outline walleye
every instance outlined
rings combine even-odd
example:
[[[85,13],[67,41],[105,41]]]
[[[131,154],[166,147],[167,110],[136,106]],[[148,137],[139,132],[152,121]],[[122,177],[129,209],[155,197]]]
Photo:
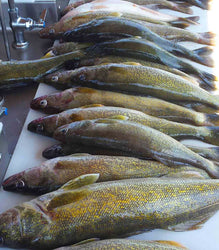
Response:
[[[107,119],[85,120],[64,125],[60,127],[54,132],[53,137],[63,143],[71,144],[72,143],[80,143],[89,146],[93,146],[93,145],[122,150],[129,152],[131,151],[143,157],[148,156],[168,166],[183,165],[188,165],[203,169],[212,177],[219,178],[219,166],[216,164],[200,156],[187,148],[182,144],[171,137],[155,129],[136,123],[128,121],[126,116],[120,116],[116,119]]]
[[[52,249],[65,245],[69,245],[94,237],[102,239],[111,238],[138,232],[147,229],[151,230],[157,228],[179,231],[183,231],[200,228],[203,223],[219,209],[219,180],[213,180],[186,179],[156,178],[144,178],[94,183],[98,178],[98,174],[79,176],[77,179],[69,182],[56,191],[40,196],[28,202],[25,202],[6,211],[0,215],[0,233],[1,241],[4,246],[15,247],[46,249]]]
[[[74,88],[68,89],[62,92],[56,93],[51,94],[39,97],[31,101],[31,109],[41,110],[46,113],[55,113],[70,109],[92,104],[101,104],[106,106],[110,106],[121,107],[138,110],[150,115],[157,117],[179,122],[184,122],[194,124],[200,126],[207,125],[211,126],[214,125],[218,125],[218,121],[219,117],[217,114],[205,114],[194,111],[156,98],[145,97],[128,95],[114,92],[97,90],[89,88],[78,87]]]
[[[202,49],[195,50],[193,51],[177,43],[173,42],[161,37],[149,29],[145,26],[139,23],[132,20],[116,17],[106,17],[104,18],[96,19],[84,24],[80,25],[80,26],[65,32],[62,36],[62,39],[67,42],[83,42],[87,41],[96,42],[106,41],[111,39],[115,40],[120,38],[131,37],[140,37],[148,41],[151,41],[165,50],[171,53],[182,56],[199,63],[209,66],[213,66],[213,64],[209,57],[202,57],[203,50],[208,52],[208,48],[205,47]]]
[[[130,0],[127,2],[131,2],[140,5],[148,5],[153,4],[158,5],[163,8],[171,9],[177,11],[189,14],[192,14],[193,12],[190,7],[185,6],[184,8],[183,4],[173,3],[166,0]],[[75,8],[76,8],[81,5],[84,4],[92,2],[94,0],[71,0],[68,5],[69,6],[66,6],[62,12],[62,16],[63,15]]]
[[[100,105],[89,106],[80,108],[70,109],[61,113],[39,118],[33,121],[28,124],[28,130],[33,132],[38,133],[43,135],[52,136],[55,130],[63,125],[71,123],[76,121],[97,119],[100,118],[108,118],[114,116],[121,115],[127,117],[129,121],[138,123],[158,130],[178,140],[183,139],[191,139],[189,138],[198,139],[219,146],[219,127],[199,127],[185,124],[181,123],[172,122],[164,119],[157,118],[135,110],[118,107],[105,107]]]
[[[83,57],[84,56],[83,52],[78,50],[79,51],[70,52],[64,55],[60,55],[55,57],[48,58],[35,60],[19,61],[14,61],[0,62],[0,89],[12,87],[17,85],[22,84],[27,81],[33,83],[33,80],[37,77],[39,77],[49,71],[62,65],[65,61],[72,60],[79,57]],[[21,83],[17,82],[21,81]]]
[[[136,38],[126,38],[113,41],[103,42],[86,48],[86,52],[93,56],[98,55],[111,55],[131,57],[138,59],[147,60],[163,64],[180,70],[187,73],[192,74],[198,77],[201,81],[209,86],[214,88],[214,83],[211,81],[215,81],[217,78],[213,75],[201,70],[200,70],[188,62],[183,61],[182,59],[170,53],[151,42],[144,39]]]
[[[149,241],[143,240],[123,239],[116,239],[100,240],[100,241],[93,239],[89,239],[91,240],[86,240],[77,244],[75,244],[71,246],[67,246],[55,249],[56,250],[81,250],[86,249],[84,250],[90,249],[88,250],[106,249],[110,250],[114,249],[127,250],[144,250],[148,249],[171,250],[186,250],[186,248],[180,244],[176,242],[172,241]]]
[[[59,37],[62,33],[66,31],[74,28],[82,24],[97,18],[99,17],[112,16],[121,16],[121,17],[134,19],[163,24],[167,25],[170,24],[178,26],[183,27],[187,26],[191,24],[198,24],[195,22],[199,19],[197,16],[184,18],[171,15],[162,14],[162,13],[125,1],[108,1],[104,0],[102,1],[98,0],[90,3],[84,4],[70,11],[65,15],[56,23],[45,28],[40,31],[41,38],[55,38]]]
[[[166,71],[156,68],[149,67],[130,62],[121,64],[112,63],[87,67],[82,67],[74,70],[57,72],[45,76],[41,78],[45,83],[53,85],[61,89],[66,89],[78,85],[121,92],[156,97],[164,100],[176,102],[180,101],[187,102],[196,102],[219,108],[219,97],[214,95],[191,83],[186,79]]]
[[[132,152],[126,152],[121,150],[107,149],[101,147],[95,146],[91,147],[74,143],[76,144],[57,144],[52,146],[45,149],[42,154],[44,158],[51,159],[57,157],[64,156],[77,153],[85,153],[103,155],[115,156],[119,156],[140,157]],[[202,157],[215,161],[219,161],[219,147],[198,147],[194,146],[186,145],[186,147],[202,156]],[[146,158],[142,157],[142,159],[150,159],[146,157],[144,157]]]
[[[102,182],[106,181],[136,178],[161,177],[182,178],[202,178],[208,179],[209,177],[205,171],[191,167],[177,167],[171,168],[161,163],[155,161],[141,160],[136,158],[119,156],[106,156],[83,154],[77,154],[69,156],[61,157],[43,162],[40,166],[28,169],[24,171],[11,176],[2,183],[4,190],[36,194],[41,194],[53,191],[72,179],[85,174],[100,173],[98,181]]]

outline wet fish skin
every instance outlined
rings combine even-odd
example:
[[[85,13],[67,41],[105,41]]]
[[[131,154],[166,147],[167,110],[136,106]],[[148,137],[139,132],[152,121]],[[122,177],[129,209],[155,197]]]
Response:
[[[213,120],[211,121],[212,115],[208,115],[197,112],[162,100],[156,98],[152,98],[137,96],[128,95],[114,92],[97,90],[89,88],[78,87],[76,88],[72,88],[61,92],[43,96],[34,99],[31,103],[31,108],[36,110],[40,110],[46,113],[52,114],[73,108],[77,108],[82,106],[99,103],[106,106],[110,106],[121,107],[138,110],[150,115],[157,117],[179,122],[184,122],[200,126],[205,125],[211,126],[218,123],[216,120],[216,115],[213,114]]]
[[[134,5],[132,3],[124,1],[105,1],[102,5],[101,1],[94,1],[91,3],[84,4],[84,5],[70,11],[59,20],[60,21],[43,29],[39,33],[41,38],[57,38],[64,32],[79,26],[80,25],[89,21],[100,17],[111,16],[121,16],[121,17],[147,21],[166,25],[171,24],[177,26],[186,27],[192,24],[197,24],[196,21],[200,18],[196,17],[191,17],[183,18],[175,16],[162,14],[162,13],[140,6]]]
[[[41,165],[18,173],[7,178],[2,184],[4,190],[26,193],[37,194],[41,194],[53,191],[57,189],[72,179],[85,174],[100,173],[99,182],[124,179],[137,178],[162,177],[181,178],[185,177],[208,179],[210,178],[205,171],[193,167],[183,166],[176,166],[171,168],[161,163],[155,161],[143,160],[131,157],[117,156],[91,155],[82,153],[69,156],[55,158],[55,159],[45,161]]]
[[[176,242],[170,241],[147,241],[143,240],[123,239],[110,239],[106,240],[96,241],[89,242],[89,239],[87,243],[85,242],[87,241],[73,245],[59,248],[55,249],[57,250],[74,250],[87,249],[92,250],[102,249],[104,250],[115,249],[126,250],[124,249],[131,250],[135,249],[138,250],[146,250],[144,249],[151,250],[155,249],[164,250],[181,250],[186,249],[185,247],[180,244]]]
[[[189,14],[193,14],[193,12],[189,7],[185,7],[182,5],[174,3],[164,0],[132,0],[128,1],[139,5],[146,5],[155,4],[160,6],[161,7],[178,11]],[[87,3],[92,2],[92,0],[71,0],[68,5],[69,6],[66,6],[62,12],[62,15],[64,15],[68,12],[75,8],[76,8],[81,5]]]
[[[14,81],[18,82],[16,81],[22,80],[22,82],[26,80],[32,80],[31,83],[33,83],[33,80],[38,76],[42,75],[53,68],[57,67],[62,64],[66,61],[68,60],[72,60],[81,56],[82,58],[85,54],[81,51],[75,51],[73,52],[69,52],[68,54],[62,55],[56,56],[58,57],[26,61],[10,61],[0,62],[0,89],[9,88],[9,87],[13,87]]]
[[[204,180],[172,179],[144,178],[105,182],[87,185],[82,186],[80,179],[83,184],[83,177],[80,177],[78,183],[68,183],[61,189],[57,191],[49,193],[10,209],[0,215],[0,236],[3,238],[4,246],[17,247],[23,247],[45,249],[51,249],[66,245],[74,244],[83,240],[95,237],[103,239],[111,237],[118,237],[125,234],[134,233],[141,230],[159,228],[181,231],[199,228],[201,223],[218,210],[219,190],[219,184],[218,180]],[[191,224],[186,225],[190,220],[197,221]],[[76,188],[78,184],[81,188],[71,189],[71,185]],[[112,213],[112,205],[114,209]],[[22,227],[22,234],[20,231]]]
[[[146,27],[146,26],[132,20],[118,17],[107,17],[103,18],[97,19],[81,25],[73,29],[67,31],[62,35],[62,39],[67,42],[86,42],[84,41],[98,42],[110,40],[111,36],[115,40],[119,38],[134,36],[138,36],[149,41],[153,42],[157,45],[169,52],[178,55],[182,56],[199,63],[209,66],[213,66],[208,57],[202,57],[197,51],[199,52],[199,50],[191,50],[177,43],[173,42],[161,37]]]
[[[163,64],[177,69],[190,74],[194,74],[199,79],[210,88],[215,89],[215,84],[213,81],[218,80],[215,76],[204,71],[199,70],[199,69],[188,62],[186,62],[163,49],[151,42],[144,39],[138,38],[126,38],[113,41],[103,42],[90,47],[86,49],[86,52],[90,54],[90,56],[100,55],[104,56],[109,55],[123,56],[130,57],[143,60],[147,60]]]
[[[52,136],[55,130],[63,125],[68,124],[72,122],[84,120],[90,120],[100,118],[107,118],[119,115],[126,116],[129,121],[138,123],[147,126],[151,127],[160,131],[178,140],[183,139],[198,139],[209,143],[214,144],[219,146],[219,127],[201,127],[193,126],[181,123],[177,123],[147,115],[141,112],[135,110],[122,108],[118,107],[106,107],[97,104],[86,107],[71,109],[61,112],[61,113],[39,118],[30,122],[28,125],[28,130],[33,132],[38,133],[43,135]]]
[[[100,147],[96,147],[92,146],[92,147],[76,144],[56,144],[52,146],[45,149],[42,153],[43,157],[49,159],[56,158],[54,157],[66,156],[71,154],[80,153],[85,153],[103,155],[125,156],[142,158],[137,155],[136,155],[132,152],[126,152],[121,150],[105,149]],[[203,157],[213,161],[219,161],[219,147],[193,147],[195,146],[186,145],[186,147],[202,156]],[[146,157],[144,158],[141,159],[150,159]]]
[[[133,64],[121,64],[111,63],[109,64],[99,65],[87,67],[84,67],[73,70],[58,72],[46,75],[43,79],[45,83],[53,85],[59,88],[64,89],[79,85],[83,86],[122,92],[141,95],[151,96],[170,101],[176,102],[180,101],[201,103],[218,108],[219,106],[219,98],[216,96],[191,83],[186,79],[166,71],[156,68]]]
[[[149,155],[152,159],[156,160],[168,166],[172,166],[181,164],[185,164],[205,170],[212,178],[219,178],[219,166],[195,153],[187,148],[182,144],[171,137],[155,129],[136,123],[127,120],[115,119],[97,119],[95,120],[87,120],[71,123],[58,128],[54,133],[53,137],[63,143],[71,144],[72,143],[80,143],[84,145],[93,146],[93,145],[122,150],[129,152],[132,151],[140,156],[144,157]]]

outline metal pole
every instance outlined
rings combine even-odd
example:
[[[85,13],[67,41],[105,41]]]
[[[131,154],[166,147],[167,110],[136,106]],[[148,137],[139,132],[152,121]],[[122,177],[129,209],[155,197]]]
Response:
[[[6,27],[5,23],[4,18],[2,7],[2,3],[1,0],[0,1],[0,21],[2,29],[2,31],[4,42],[6,52],[8,60],[11,60],[11,56],[9,44],[7,33]]]

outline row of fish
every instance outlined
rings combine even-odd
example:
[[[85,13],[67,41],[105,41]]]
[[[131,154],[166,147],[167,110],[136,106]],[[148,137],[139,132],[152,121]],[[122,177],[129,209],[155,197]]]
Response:
[[[43,58],[35,61],[0,63],[0,88],[6,88],[17,84],[45,82],[65,91],[35,98],[31,103],[31,108],[50,114],[29,123],[28,130],[43,135],[52,137],[61,143],[43,151],[43,155],[50,159],[37,166],[11,176],[4,180],[3,185],[4,190],[42,195],[32,200],[16,206],[0,214],[0,243],[7,247],[44,249],[187,249],[176,242],[164,241],[144,241],[116,239],[137,232],[159,228],[177,231],[193,230],[201,227],[204,222],[219,210],[219,147],[203,148],[183,145],[179,140],[193,138],[219,146],[219,115],[215,113],[219,107],[219,98],[208,91],[216,88],[216,76],[200,70],[183,57],[208,66],[213,65],[209,55],[212,49],[205,47],[192,51],[178,44],[176,40],[189,40],[208,45],[214,45],[212,33],[195,33],[171,26],[185,27],[196,22],[198,17],[182,18],[168,15],[140,6],[150,4],[191,14],[190,4],[207,9],[208,1],[200,0],[188,1],[182,3],[163,0],[132,0],[128,2],[111,0],[72,0],[64,11],[64,15],[59,22],[40,31],[41,38],[58,38],[63,42],[53,46]]]

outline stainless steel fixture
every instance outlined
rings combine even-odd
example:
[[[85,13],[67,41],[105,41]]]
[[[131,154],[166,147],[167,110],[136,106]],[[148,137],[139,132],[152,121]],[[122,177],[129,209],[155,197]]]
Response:
[[[45,24],[46,10],[43,11],[40,17],[38,22],[37,22],[30,18],[26,18],[19,16],[18,9],[19,8],[15,7],[15,3],[14,0],[8,0],[9,9],[8,11],[10,18],[10,25],[12,29],[14,37],[13,47],[18,48],[24,48],[28,46],[28,41],[25,40],[24,35],[24,31],[27,30],[31,30],[35,28],[41,28],[45,27]]]

